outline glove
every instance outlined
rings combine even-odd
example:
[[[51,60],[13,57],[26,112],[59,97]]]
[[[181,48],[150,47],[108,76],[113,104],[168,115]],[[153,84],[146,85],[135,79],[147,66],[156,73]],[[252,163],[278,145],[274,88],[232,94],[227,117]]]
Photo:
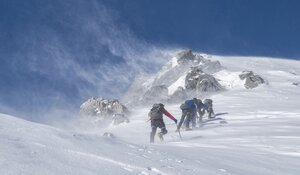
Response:
[[[174,121],[177,125],[177,119],[174,119]]]

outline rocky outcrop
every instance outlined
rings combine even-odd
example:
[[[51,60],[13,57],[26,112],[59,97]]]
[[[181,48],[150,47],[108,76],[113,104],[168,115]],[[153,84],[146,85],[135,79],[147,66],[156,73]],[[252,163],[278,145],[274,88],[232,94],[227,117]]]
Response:
[[[112,139],[116,138],[114,134],[110,132],[105,132],[103,135],[103,137],[110,138],[108,139]]]
[[[222,67],[219,61],[212,61],[208,59],[206,59],[202,56],[198,54],[194,54],[193,55],[192,50],[187,50],[180,52],[176,55],[178,65],[188,65],[189,67],[193,66],[197,66],[201,68],[203,72],[211,74],[219,71],[223,68]]]
[[[250,89],[254,88],[261,84],[265,83],[265,80],[258,75],[253,73],[253,71],[243,71],[242,74],[239,75],[239,77],[241,80],[245,80],[245,85],[244,83],[245,88]]]
[[[195,90],[198,92],[213,92],[218,91],[223,89],[221,85],[218,82],[212,75],[204,73],[199,67],[192,67],[190,72],[187,75],[185,81],[185,88],[189,90]]]
[[[223,69],[219,61],[215,61],[208,59],[205,55],[193,53],[192,50],[183,50],[175,55],[167,64],[162,67],[162,68],[157,74],[149,76],[141,76],[141,78],[136,78],[124,96],[122,101],[126,101],[128,106],[133,107],[140,105],[155,103],[159,102],[172,101],[176,101],[182,98],[187,98],[184,96],[194,96],[198,92],[208,92],[217,91],[223,88],[221,86],[218,82],[213,76],[212,74],[217,72]],[[190,81],[190,76],[184,82],[184,78],[190,71],[191,67],[196,67],[200,69],[204,74],[199,74]],[[179,86],[185,87],[182,89],[178,88],[177,92],[173,93],[168,97],[168,88],[174,89]]]
[[[192,52],[192,50],[185,50],[180,52],[176,55],[177,61],[177,63],[180,64],[190,64],[188,63],[195,64],[199,64],[201,60],[203,57],[194,55]]]
[[[170,62],[166,65],[163,68],[156,76],[156,77],[153,82],[153,86],[162,85],[162,84],[167,86],[168,87],[169,86],[176,81],[183,75],[187,73],[190,69],[190,67],[194,67],[197,66],[202,69],[203,72],[210,74],[220,71],[222,67],[219,61],[212,61],[208,59],[206,59],[202,56],[199,54],[195,54],[190,50],[185,50],[180,52],[175,56],[174,60]],[[175,60],[178,64],[174,65]]]
[[[108,119],[112,119],[113,115],[116,114],[121,114],[128,115],[129,113],[128,109],[117,100],[111,100],[99,98],[97,99],[93,97],[94,98],[89,99],[80,106],[80,114],[83,116],[91,116],[98,120]]]
[[[300,82],[296,82],[292,83],[293,84],[291,85],[300,86]]]

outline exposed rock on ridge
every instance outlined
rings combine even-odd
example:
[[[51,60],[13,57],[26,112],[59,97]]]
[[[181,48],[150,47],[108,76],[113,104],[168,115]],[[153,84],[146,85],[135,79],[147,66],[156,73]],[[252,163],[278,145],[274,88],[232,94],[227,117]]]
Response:
[[[222,87],[215,78],[211,75],[205,73],[198,67],[193,67],[189,73],[187,75],[185,81],[185,88],[189,90],[197,90],[197,92],[213,92],[218,91],[223,89]]]
[[[253,73],[253,71],[243,71],[242,74],[239,75],[240,79],[244,80],[245,79],[246,79],[245,84],[244,83],[245,88],[250,89],[252,89],[256,87],[261,84],[265,83],[264,79],[262,78],[258,75]]]
[[[111,100],[99,98],[97,99],[93,97],[89,99],[80,106],[80,114],[83,116],[88,116],[95,117],[96,121],[97,120],[111,119],[112,118],[114,114],[120,114],[127,115],[129,114],[129,110],[122,104],[117,100]]]
[[[136,79],[125,95],[124,101],[128,102],[128,106],[135,106],[138,104],[150,104],[154,102],[158,102],[175,101],[182,100],[201,92],[202,94],[205,92],[214,92],[222,89],[222,86],[218,82],[213,76],[212,74],[220,71],[222,67],[219,61],[213,61],[206,58],[200,54],[195,54],[190,50],[185,50],[178,53],[165,65],[162,68],[159,72],[150,79],[146,77],[142,78],[138,77]],[[189,74],[191,72],[191,68],[195,67],[203,73],[198,73],[195,77]],[[186,77],[186,81],[184,81],[184,77]],[[140,80],[143,79],[144,82]],[[181,86],[181,88],[177,87]]]

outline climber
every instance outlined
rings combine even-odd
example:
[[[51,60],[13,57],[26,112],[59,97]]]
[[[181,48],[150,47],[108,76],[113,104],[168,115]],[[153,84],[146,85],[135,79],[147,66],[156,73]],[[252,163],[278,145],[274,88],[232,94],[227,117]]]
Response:
[[[152,130],[150,134],[150,143],[153,143],[157,128],[158,126],[161,130],[162,131],[158,133],[158,136],[162,142],[163,140],[163,135],[167,134],[168,131],[167,130],[165,124],[163,120],[163,114],[164,114],[169,118],[175,122],[177,125],[177,119],[175,118],[165,109],[163,104],[159,103],[160,104],[154,104],[148,115],[150,118],[151,122],[151,126]]]

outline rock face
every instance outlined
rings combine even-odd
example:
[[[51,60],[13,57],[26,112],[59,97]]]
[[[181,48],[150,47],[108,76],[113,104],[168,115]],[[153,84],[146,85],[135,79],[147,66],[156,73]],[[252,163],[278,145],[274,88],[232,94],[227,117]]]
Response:
[[[80,106],[80,114],[83,116],[88,116],[95,117],[96,120],[112,119],[113,115],[116,114],[128,115],[129,113],[128,109],[117,100],[110,100],[99,98],[97,99],[93,97],[94,98],[89,99]]]
[[[189,65],[189,67],[195,66],[199,66],[202,70],[203,72],[208,73],[214,73],[221,70],[222,68],[222,67],[219,61],[212,61],[204,58],[203,56],[199,55],[194,55],[192,52],[192,50],[184,50],[186,51],[179,52],[176,57],[177,59],[177,63],[180,65]]]
[[[213,92],[218,91],[223,89],[222,87],[215,78],[211,75],[205,73],[198,67],[192,67],[190,72],[187,75],[185,81],[185,88],[189,90],[195,90],[198,92]]]
[[[186,50],[181,52],[179,52],[176,56],[178,65],[179,64],[189,64],[187,63],[198,64],[200,62],[200,58],[204,58],[202,57],[195,57],[197,56],[193,54],[192,51],[193,50]]]
[[[244,83],[245,88],[250,89],[254,88],[261,84],[265,83],[264,79],[262,78],[258,75],[253,73],[253,71],[243,71],[242,74],[239,75],[239,78],[243,80],[246,79],[245,84]]]

